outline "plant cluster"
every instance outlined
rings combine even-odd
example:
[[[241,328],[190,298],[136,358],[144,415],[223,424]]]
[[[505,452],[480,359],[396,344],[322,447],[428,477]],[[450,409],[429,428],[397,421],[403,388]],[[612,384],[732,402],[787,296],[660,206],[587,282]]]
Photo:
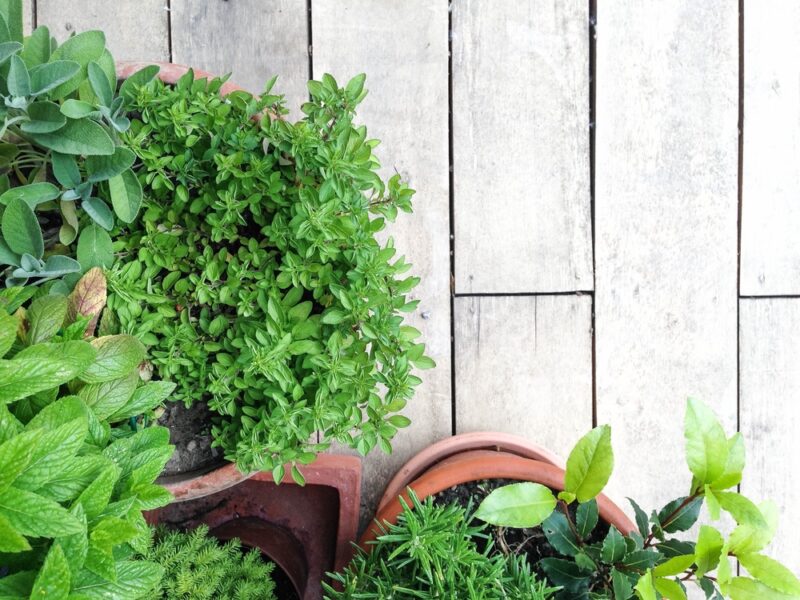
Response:
[[[154,482],[172,452],[167,429],[156,427],[135,431],[126,424],[130,417],[151,409],[168,395],[172,384],[141,381],[138,365],[144,360],[144,348],[138,340],[126,335],[92,337],[105,297],[105,283],[100,269],[92,269],[78,283],[70,296],[42,295],[23,307],[37,288],[8,288],[0,292],[0,564],[5,576],[0,578],[0,598],[137,598],[147,594],[157,583],[163,570],[156,563],[133,558],[134,553],[148,550],[151,533],[141,513],[167,504],[172,496]]]
[[[151,597],[173,600],[274,600],[275,584],[271,577],[275,564],[263,561],[261,553],[254,549],[244,553],[238,540],[233,539],[223,544],[209,535],[208,527],[203,525],[189,532],[183,532],[159,528],[155,532],[154,543],[143,556],[146,560],[159,564],[164,568],[164,575],[159,586]]]
[[[105,46],[104,33],[91,30],[74,36],[58,46],[46,27],[38,27],[29,37],[22,39],[22,0],[8,0],[0,4],[0,190],[0,264],[7,286],[36,284],[60,278],[58,290],[67,294],[82,273],[95,266],[110,267],[114,260],[110,232],[117,220],[128,224],[135,218],[142,200],[141,187],[131,168],[136,155],[119,142],[119,134],[127,130],[130,124],[125,112],[130,89],[155,76],[157,66],[137,73],[120,86],[118,95],[114,59]]]
[[[115,243],[120,258],[109,274],[110,304],[119,319],[119,330],[135,335],[150,347],[152,360],[160,376],[178,382],[174,399],[206,402],[218,415],[213,430],[215,442],[243,470],[271,470],[278,481],[284,476],[284,464],[293,463],[292,476],[303,481],[296,464],[309,462],[334,439],[366,453],[377,445],[389,453],[392,436],[409,421],[399,414],[420,381],[411,370],[434,366],[417,339],[421,332],[403,323],[402,313],[412,311],[418,303],[407,298],[419,278],[403,275],[410,267],[390,242],[382,244],[375,237],[399,211],[409,211],[412,192],[396,175],[384,183],[377,174],[378,162],[371,152],[378,142],[367,137],[366,129],[353,123],[355,108],[365,95],[362,75],[340,88],[330,75],[309,83],[312,100],[302,107],[306,116],[294,125],[286,120],[283,98],[272,93],[270,81],[260,99],[242,91],[221,96],[222,79],[195,79],[191,70],[172,87],[156,80],[132,92],[133,123],[122,138],[142,162],[135,169],[144,190],[143,217],[128,226]]]
[[[339,590],[323,582],[327,600],[364,599],[407,599],[416,598],[448,600],[456,598],[474,600],[542,600],[551,597],[553,591],[532,572],[523,557],[492,553],[492,543],[482,532],[485,526],[471,524],[467,510],[456,505],[435,506],[431,497],[422,502],[411,492],[411,507],[401,498],[403,510],[396,524],[390,524],[373,544],[370,552],[360,551],[344,572],[331,575]],[[479,550],[476,541],[480,537],[485,541],[483,550]]]
[[[677,498],[649,516],[631,499],[638,530],[624,535],[612,525],[602,542],[589,543],[588,539],[598,523],[598,509],[595,499],[605,486],[612,472],[614,460],[608,425],[595,428],[580,440],[569,456],[562,492],[555,496],[549,488],[535,483],[512,484],[493,491],[481,504],[475,516],[493,525],[505,527],[533,527],[541,525],[548,541],[561,557],[542,559],[537,565],[553,584],[563,588],[558,597],[568,599],[581,598],[626,600],[635,596],[641,600],[686,600],[686,583],[696,583],[708,598],[759,599],[800,598],[800,580],[780,563],[762,553],[775,534],[778,512],[772,502],[757,505],[734,490],[741,480],[745,459],[744,442],[739,432],[728,438],[714,414],[702,403],[689,399],[685,422],[686,456],[692,480],[688,495]],[[713,520],[717,521],[725,510],[737,524],[728,537],[711,525],[700,525],[692,542],[671,535],[687,531],[696,524],[703,503]],[[730,559],[736,559],[751,577],[737,576]],[[577,500],[578,506],[574,518],[568,506]]]

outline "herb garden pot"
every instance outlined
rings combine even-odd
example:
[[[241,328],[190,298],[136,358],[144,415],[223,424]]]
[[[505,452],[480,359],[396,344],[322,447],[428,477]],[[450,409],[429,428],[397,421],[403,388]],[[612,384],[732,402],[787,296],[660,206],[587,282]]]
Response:
[[[222,539],[238,538],[246,545],[260,549],[283,569],[303,600],[321,599],[321,581],[326,572],[342,569],[351,559],[353,552],[352,542],[356,539],[360,504],[361,460],[352,456],[322,454],[314,462],[301,468],[307,484],[302,487],[287,479],[280,486],[274,483],[271,473],[263,472],[241,477],[235,474],[233,464],[186,481],[166,485],[176,495],[176,502],[164,508],[148,513],[148,521],[187,530],[206,523],[214,535]],[[193,493],[178,496],[190,486]]]
[[[540,449],[533,445],[519,445],[520,439],[515,437],[501,441],[503,434],[467,434],[473,437],[465,439],[456,435],[449,444],[435,444],[407,463],[390,483],[381,501],[374,522],[361,537],[360,544],[364,549],[369,549],[371,541],[381,534],[381,523],[395,523],[402,510],[401,499],[410,504],[407,488],[411,488],[421,500],[438,494],[454,486],[471,482],[497,479],[536,482],[557,491],[563,490],[565,470],[558,465],[561,461],[551,453]],[[597,498],[600,518],[614,526],[624,535],[635,530],[635,526],[620,508],[602,493]],[[493,445],[484,443],[494,435],[499,441]],[[537,457],[531,458],[524,456],[539,453]]]

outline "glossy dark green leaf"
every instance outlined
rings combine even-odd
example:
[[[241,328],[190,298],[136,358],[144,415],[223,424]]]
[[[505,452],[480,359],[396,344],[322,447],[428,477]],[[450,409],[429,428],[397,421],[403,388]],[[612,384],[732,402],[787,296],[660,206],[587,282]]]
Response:
[[[576,528],[578,533],[583,539],[588,538],[598,523],[599,512],[596,500],[593,499],[588,502],[579,505],[576,512]]]
[[[564,514],[559,511],[554,511],[542,524],[542,528],[549,543],[561,554],[567,556],[575,556],[581,549],[580,543],[573,532]]]

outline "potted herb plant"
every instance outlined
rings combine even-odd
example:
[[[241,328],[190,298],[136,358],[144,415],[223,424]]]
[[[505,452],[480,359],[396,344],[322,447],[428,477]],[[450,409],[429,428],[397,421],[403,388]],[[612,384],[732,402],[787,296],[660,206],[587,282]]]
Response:
[[[327,600],[342,600],[355,598],[380,600],[388,598],[479,598],[485,600],[544,600],[551,597],[553,592],[531,569],[523,557],[492,552],[492,541],[484,532],[485,527],[474,524],[466,508],[455,505],[437,506],[430,497],[422,503],[412,492],[410,496],[411,505],[403,503],[403,510],[396,523],[388,525],[370,545],[370,553],[361,550],[344,572],[333,574],[332,585],[324,584]]]

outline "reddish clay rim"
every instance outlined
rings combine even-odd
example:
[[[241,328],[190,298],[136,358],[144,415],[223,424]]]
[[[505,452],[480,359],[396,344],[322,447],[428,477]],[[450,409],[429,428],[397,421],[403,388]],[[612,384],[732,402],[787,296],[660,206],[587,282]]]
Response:
[[[187,66],[173,63],[152,61],[145,62],[131,61],[119,61],[116,67],[118,79],[125,79],[145,67],[152,65],[156,65],[161,67],[157,77],[167,84],[176,84],[179,78],[191,69]],[[221,93],[225,95],[235,91],[246,91],[239,86],[227,80],[221,87]],[[210,79],[216,76],[208,72],[196,69],[192,69],[196,78],[206,78]]]
[[[452,457],[447,464],[429,470],[409,485],[419,498],[423,499],[459,484],[486,479],[509,479],[536,482],[556,490],[563,490],[564,470],[551,464],[520,457],[506,452],[468,451],[457,457]],[[394,524],[402,511],[400,497],[410,504],[408,490],[396,497],[380,509],[373,523],[360,539],[360,546],[366,550],[370,549],[372,545],[368,543],[382,533],[379,525],[386,522]],[[597,497],[600,517],[626,535],[634,531],[635,527],[625,513],[606,496],[602,494]]]
[[[460,453],[473,450],[487,450],[502,451],[522,457],[565,468],[565,464],[558,456],[547,449],[520,436],[498,432],[471,432],[446,438],[425,448],[404,464],[388,484],[378,505],[378,512],[399,496],[409,484],[439,462]]]

